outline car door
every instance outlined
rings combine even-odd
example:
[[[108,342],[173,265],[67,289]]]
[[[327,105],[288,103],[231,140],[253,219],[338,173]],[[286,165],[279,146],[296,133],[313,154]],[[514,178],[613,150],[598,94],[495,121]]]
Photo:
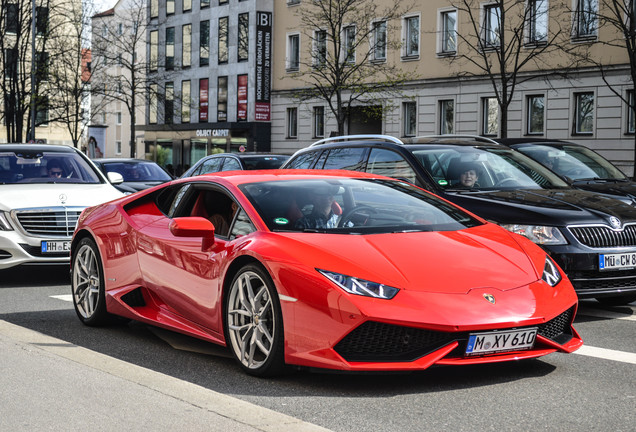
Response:
[[[183,187],[176,195],[168,215],[140,229],[138,241],[139,247],[138,255],[140,267],[144,280],[149,281],[148,288],[154,291],[157,296],[160,307],[169,314],[175,314],[182,318],[222,334],[221,307],[222,302],[220,272],[227,254],[229,236],[215,236],[215,244],[208,250],[202,250],[203,237],[177,237],[170,232],[170,223],[177,217],[211,217],[212,208],[205,209],[202,203],[208,193],[228,204],[235,201],[228,193],[204,184],[191,183]]]

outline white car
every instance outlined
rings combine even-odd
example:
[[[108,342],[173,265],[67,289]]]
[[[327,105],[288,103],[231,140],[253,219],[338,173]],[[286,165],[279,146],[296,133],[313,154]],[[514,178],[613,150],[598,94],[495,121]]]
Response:
[[[0,270],[23,264],[69,264],[70,241],[81,211],[85,208],[123,196],[91,162],[84,154],[72,147],[61,145],[37,144],[0,144]],[[122,179],[112,178],[113,184]]]

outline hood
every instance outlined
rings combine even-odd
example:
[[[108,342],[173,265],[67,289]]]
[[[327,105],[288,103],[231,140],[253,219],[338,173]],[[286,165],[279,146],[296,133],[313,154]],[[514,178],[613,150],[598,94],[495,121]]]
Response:
[[[88,207],[118,198],[124,195],[109,184],[75,184],[61,183],[59,184],[24,184],[0,185],[0,210],[7,211],[18,208],[36,208],[60,206],[73,207]]]
[[[636,208],[620,200],[601,194],[588,191],[572,189],[535,189],[531,190],[488,191],[447,193],[442,196],[484,218],[501,223],[512,223],[560,226],[579,224],[608,224],[610,217],[617,217],[624,223],[636,221]]]
[[[616,198],[620,199],[633,205],[636,203],[636,182],[628,180],[607,180],[599,179],[597,180],[588,180],[574,181],[572,184],[573,187],[580,189],[597,193],[612,195]]]
[[[355,235],[306,233],[276,234],[275,241],[279,249],[286,250],[292,258],[311,268],[316,268],[344,274],[399,288],[421,292],[455,293],[464,294],[475,288],[494,288],[504,291],[526,285],[538,280],[540,276],[528,256],[514,239],[512,234],[492,224],[485,225],[460,231],[403,233]]]

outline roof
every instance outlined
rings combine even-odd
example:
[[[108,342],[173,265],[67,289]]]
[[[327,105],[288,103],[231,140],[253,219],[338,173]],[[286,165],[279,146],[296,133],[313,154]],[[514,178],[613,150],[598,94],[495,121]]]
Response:
[[[557,139],[535,138],[501,138],[495,140],[500,143],[508,146],[520,144],[576,144],[574,143]]]
[[[22,151],[29,151],[52,152],[56,152],[70,153],[78,151],[73,147],[64,145],[46,144],[15,143],[0,143],[0,151],[13,151],[17,152]]]
[[[113,16],[115,12],[115,11],[114,7],[103,12],[98,13],[92,16],[92,18],[98,18],[108,16]]]
[[[340,178],[359,178],[396,180],[395,179],[376,174],[372,174],[364,172],[345,170],[320,170],[280,169],[270,170],[234,171],[228,171],[209,173],[198,176],[196,178],[222,179],[232,184],[237,185],[247,183],[275,181],[311,179]],[[191,181],[192,177],[188,177],[188,181]],[[180,180],[185,182],[185,179]]]

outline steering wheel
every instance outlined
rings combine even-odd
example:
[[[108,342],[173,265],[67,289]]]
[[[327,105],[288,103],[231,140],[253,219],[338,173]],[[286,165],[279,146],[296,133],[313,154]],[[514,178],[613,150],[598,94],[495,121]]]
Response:
[[[499,181],[494,184],[494,187],[513,186],[518,186],[518,181],[514,178],[510,177],[506,177]]]
[[[353,222],[351,219],[355,214],[360,213],[368,212],[369,214],[373,214],[378,213],[376,209],[370,206],[366,205],[358,205],[345,212],[340,219],[338,223],[339,228],[345,227],[346,223]]]

